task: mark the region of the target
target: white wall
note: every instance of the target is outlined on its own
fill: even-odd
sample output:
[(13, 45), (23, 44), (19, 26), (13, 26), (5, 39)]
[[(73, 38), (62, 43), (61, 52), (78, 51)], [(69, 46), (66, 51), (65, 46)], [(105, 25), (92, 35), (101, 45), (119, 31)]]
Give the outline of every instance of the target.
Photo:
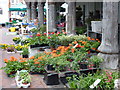
[(8, 4), (8, 0), (0, 0), (0, 8), (2, 8), (3, 12), (4, 13), (0, 14), (0, 23), (4, 23), (9, 21), (9, 11)]

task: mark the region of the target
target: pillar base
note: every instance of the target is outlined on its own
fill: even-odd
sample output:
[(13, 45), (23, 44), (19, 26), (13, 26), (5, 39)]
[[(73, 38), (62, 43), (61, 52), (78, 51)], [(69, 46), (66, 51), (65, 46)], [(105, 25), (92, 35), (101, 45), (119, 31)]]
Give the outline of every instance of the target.
[(119, 54), (106, 54), (100, 53), (97, 55), (104, 59), (103, 63), (101, 63), (100, 67), (104, 69), (118, 70), (119, 68), (118, 69), (119, 61)]

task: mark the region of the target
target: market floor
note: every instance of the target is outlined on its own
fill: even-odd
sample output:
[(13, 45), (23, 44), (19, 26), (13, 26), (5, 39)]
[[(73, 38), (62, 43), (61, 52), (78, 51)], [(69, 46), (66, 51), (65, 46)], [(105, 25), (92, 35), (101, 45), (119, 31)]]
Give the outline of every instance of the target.
[[(2, 70), (0, 70), (0, 88), (17, 88), (15, 81), (15, 79), (13, 78), (7, 77), (6, 73)], [(14, 44), (14, 41), (13, 43), (12, 38), (16, 36), (17, 35), (7, 35), (8, 33), (8, 29), (6, 28), (0, 28), (0, 43), (9, 44)], [(32, 82), (30, 88), (47, 88), (47, 86), (43, 81), (42, 77), (41, 77), (38, 75), (31, 75), (32, 79)], [(21, 56), (20, 55), (19, 53), (9, 54), (5, 52), (7, 51), (0, 50), (0, 67), (5, 66), (5, 62), (4, 64), (3, 59), (5, 58), (9, 59), (10, 56), (13, 56), (17, 58)]]

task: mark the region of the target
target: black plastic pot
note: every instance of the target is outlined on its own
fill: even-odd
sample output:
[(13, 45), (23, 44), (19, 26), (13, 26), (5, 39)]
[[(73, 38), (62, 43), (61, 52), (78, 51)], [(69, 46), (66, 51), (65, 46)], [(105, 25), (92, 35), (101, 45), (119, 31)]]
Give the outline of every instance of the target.
[(23, 58), (28, 58), (30, 56), (26, 55), (22, 55)]
[(48, 73), (50, 74), (46, 73), (44, 76), (44, 80), (47, 85), (57, 85), (61, 82), (59, 82), (59, 77), (57, 73)]
[(43, 71), (37, 72), (32, 72), (31, 70), (30, 74), (32, 75), (37, 74), (43, 75), (47, 72), (44, 70)]
[(89, 73), (93, 74), (97, 72), (97, 70), (101, 70), (97, 68), (93, 68), (91, 69), (86, 69), (80, 70), (80, 74), (88, 75), (88, 73)]
[(51, 71), (56, 69), (52, 66), (54, 65), (47, 65), (47, 70), (50, 70)]
[(68, 82), (65, 76), (61, 77), (60, 78), (61, 83), (65, 84), (64, 85)]
[(79, 63), (80, 69), (87, 69), (87, 64)]

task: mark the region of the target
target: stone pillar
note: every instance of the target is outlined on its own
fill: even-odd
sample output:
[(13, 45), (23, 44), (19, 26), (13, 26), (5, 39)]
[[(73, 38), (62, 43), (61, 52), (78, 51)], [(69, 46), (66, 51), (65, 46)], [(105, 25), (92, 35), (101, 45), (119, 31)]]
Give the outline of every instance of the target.
[(47, 17), (48, 21), (48, 29), (51, 33), (52, 32), (56, 31), (56, 14), (55, 3), (53, 2), (48, 2), (48, 19)]
[(38, 16), (39, 26), (40, 26), (44, 24), (44, 6), (42, 2), (38, 2)]
[(66, 30), (68, 34), (73, 34), (74, 35), (75, 34), (76, 20), (76, 3), (74, 2), (67, 2), (68, 4), (68, 12), (66, 16)]
[(31, 15), (32, 19), (33, 20), (37, 18), (37, 12), (36, 7), (37, 9), (37, 3), (35, 2), (31, 2), (31, 13), (32, 17)]
[(27, 8), (27, 22), (29, 23), (31, 19), (31, 2), (26, 2)]
[(118, 2), (114, 2), (111, 0), (109, 0), (109, 3), (108, 0), (104, 0), (103, 5), (103, 15), (102, 26), (103, 24), (102, 28), (103, 26), (102, 42), (99, 48), (98, 48), (101, 53), (98, 54), (98, 56), (101, 56), (104, 60), (104, 61), (101, 66), (103, 68), (110, 69), (114, 69), (112, 70), (118, 69), (118, 62), (119, 58), (118, 60), (119, 57), (118, 52), (119, 54), (118, 43)]

